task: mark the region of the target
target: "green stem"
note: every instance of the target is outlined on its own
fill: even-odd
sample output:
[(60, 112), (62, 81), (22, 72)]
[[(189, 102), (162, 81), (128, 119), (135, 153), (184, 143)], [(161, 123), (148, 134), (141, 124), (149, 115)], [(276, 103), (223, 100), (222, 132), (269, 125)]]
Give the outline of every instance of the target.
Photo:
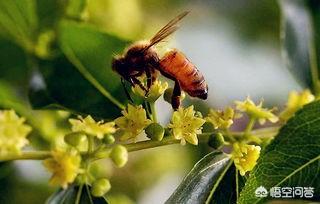
[[(122, 145), (125, 146), (128, 151), (129, 152), (138, 151), (140, 150), (153, 148), (161, 146), (176, 144), (180, 143), (180, 140), (178, 140), (171, 136), (169, 136), (164, 138), (160, 141), (156, 141), (150, 140), (138, 142), (136, 143), (126, 144)], [(109, 148), (105, 148), (101, 150), (96, 152), (95, 152), (93, 157), (95, 161), (96, 160), (103, 159), (108, 157), (111, 151), (111, 149)], [(198, 135), (199, 142), (206, 142), (208, 141), (208, 137), (213, 133), (204, 133)]]
[[(128, 144), (123, 145), (128, 149), (129, 152), (158, 147), (167, 145), (176, 144), (180, 143), (180, 140), (177, 140), (171, 136), (169, 136), (160, 141), (155, 141), (151, 140)], [(8, 155), (0, 156), (0, 161), (21, 160), (42, 160), (50, 157), (52, 154), (48, 151), (27, 151), (17, 155)], [(93, 152), (93, 146), (94, 142), (92, 137), (88, 137), (88, 152), (81, 152), (82, 155), (86, 155), (90, 152), (95, 155), (95, 160), (105, 158), (109, 156), (110, 152), (110, 148), (102, 148), (101, 150)], [(263, 128), (251, 131), (252, 134), (258, 136), (265, 138), (272, 137), (278, 133), (280, 127), (269, 127), (267, 128)], [(207, 142), (209, 137), (213, 133), (203, 133), (198, 135), (199, 143), (203, 142), (203, 143)], [(231, 132), (227, 134), (229, 134), (232, 136), (239, 137), (243, 136), (244, 132)]]
[(127, 149), (129, 152), (136, 151), (144, 149), (154, 148), (160, 146), (175, 144), (180, 143), (180, 140), (178, 140), (172, 137), (166, 137), (159, 141), (155, 141), (151, 140), (134, 143), (124, 145)]
[[(178, 140), (171, 136), (163, 138), (161, 141), (155, 141), (151, 140), (134, 143), (124, 145), (127, 149), (129, 152), (141, 150), (146, 149), (153, 148), (166, 145), (176, 144), (180, 143), (180, 140)], [(206, 142), (208, 141), (208, 137), (212, 134), (210, 133), (204, 133), (198, 135), (199, 142)]]
[(5, 161), (16, 160), (43, 160), (50, 157), (51, 155), (52, 154), (48, 151), (31, 151), (29, 152), (22, 152), (21, 154), (17, 155), (8, 155), (0, 156), (0, 160), (1, 162)]
[(236, 142), (236, 139), (235, 139), (233, 134), (227, 129), (226, 129), (224, 134), (223, 135), (232, 142)]
[(250, 117), (250, 119), (247, 125), (247, 126), (244, 131), (244, 136), (248, 136), (253, 128), (254, 124), (255, 124), (256, 118), (254, 117)]
[(80, 202), (81, 195), (84, 184), (81, 184), (78, 190), (76, 198), (75, 204), (79, 204)]
[(237, 168), (235, 173), (236, 185), (236, 201), (238, 204), (239, 192), (239, 181), (238, 170)]
[(152, 113), (149, 111), (151, 111), (150, 108), (151, 110), (149, 102), (145, 101), (144, 102), (144, 106), (146, 107), (144, 107), (148, 118), (152, 119)]
[[(278, 132), (280, 128), (279, 126), (274, 126), (276, 127), (259, 128), (261, 129), (252, 130), (251, 133), (251, 134), (259, 137), (260, 138), (267, 138), (274, 137)], [(235, 137), (242, 137), (244, 134), (244, 132), (230, 132), (231, 135)]]
[(150, 102), (150, 105), (152, 117), (154, 123), (157, 123), (157, 114), (155, 104), (155, 102)]
[(93, 152), (94, 148), (94, 138), (92, 136), (89, 135), (87, 136), (88, 140), (88, 154), (91, 154)]

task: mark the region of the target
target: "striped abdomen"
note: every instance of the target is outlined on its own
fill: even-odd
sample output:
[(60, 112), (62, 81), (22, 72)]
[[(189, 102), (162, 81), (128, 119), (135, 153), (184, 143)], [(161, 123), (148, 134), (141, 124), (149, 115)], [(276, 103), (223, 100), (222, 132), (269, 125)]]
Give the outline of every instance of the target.
[(193, 97), (197, 97), (203, 99), (207, 98), (208, 87), (204, 78), (200, 71), (178, 50), (172, 50), (167, 52), (164, 57), (160, 61), (162, 71), (169, 75), (173, 78), (177, 79), (182, 89), (183, 90)]

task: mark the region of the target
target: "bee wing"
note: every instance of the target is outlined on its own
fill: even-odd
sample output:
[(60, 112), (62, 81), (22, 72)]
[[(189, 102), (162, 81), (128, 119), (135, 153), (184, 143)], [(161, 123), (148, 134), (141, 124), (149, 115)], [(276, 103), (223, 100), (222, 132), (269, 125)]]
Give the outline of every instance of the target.
[(168, 23), (155, 34), (150, 41), (150, 43), (148, 47), (144, 49), (146, 50), (153, 46), (154, 45), (160, 42), (167, 37), (176, 31), (179, 27), (178, 22), (184, 18), (189, 12), (190, 11), (187, 11), (183, 12), (177, 16)]

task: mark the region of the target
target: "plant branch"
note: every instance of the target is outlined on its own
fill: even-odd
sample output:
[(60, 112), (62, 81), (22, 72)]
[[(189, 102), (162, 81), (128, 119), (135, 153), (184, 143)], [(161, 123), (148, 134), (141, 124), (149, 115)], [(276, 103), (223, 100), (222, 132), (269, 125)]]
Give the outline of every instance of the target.
[[(256, 129), (251, 131), (251, 134), (259, 137), (260, 138), (264, 138), (271, 137), (275, 136), (278, 132), (280, 128), (280, 126), (275, 126), (273, 127), (269, 127)], [(236, 137), (240, 137), (243, 136), (244, 132), (240, 132), (241, 131), (237, 132), (230, 132), (231, 135)]]
[(22, 153), (18, 155), (8, 155), (0, 156), (0, 160), (1, 162), (5, 161), (16, 160), (43, 160), (51, 156), (51, 152), (47, 151), (31, 151), (27, 152), (22, 152)]
[[(158, 147), (168, 145), (176, 144), (180, 143), (180, 141), (171, 136), (162, 138), (164, 140), (158, 141), (150, 140), (127, 144), (124, 145), (127, 149), (130, 152)], [(50, 151), (25, 151), (18, 155), (8, 155), (0, 156), (0, 162), (6, 161), (17, 160), (43, 160), (50, 157), (51, 155)], [(252, 134), (261, 138), (266, 138), (275, 136), (279, 130), (279, 126), (273, 127), (263, 128), (251, 131)], [(110, 148), (107, 147), (95, 152), (90, 152), (95, 155), (95, 159), (102, 159), (108, 157), (110, 153)], [(199, 143), (204, 143), (208, 141), (210, 135), (214, 133), (213, 131), (209, 133), (203, 133), (198, 135)], [(230, 135), (237, 137), (243, 136), (244, 132), (230, 132)], [(87, 154), (87, 152), (81, 152), (82, 155)]]
[[(152, 148), (160, 146), (175, 144), (181, 143), (180, 142), (180, 140), (178, 140), (171, 136), (169, 136), (164, 138), (160, 141), (156, 141), (150, 140), (134, 143), (124, 145), (127, 149), (130, 152), (135, 151)], [(211, 133), (203, 133), (198, 135), (199, 142), (207, 142), (208, 140), (209, 135), (213, 134)]]
[(250, 117), (250, 119), (247, 125), (247, 126), (244, 131), (244, 136), (248, 136), (253, 128), (254, 124), (255, 124), (256, 118), (254, 117)]

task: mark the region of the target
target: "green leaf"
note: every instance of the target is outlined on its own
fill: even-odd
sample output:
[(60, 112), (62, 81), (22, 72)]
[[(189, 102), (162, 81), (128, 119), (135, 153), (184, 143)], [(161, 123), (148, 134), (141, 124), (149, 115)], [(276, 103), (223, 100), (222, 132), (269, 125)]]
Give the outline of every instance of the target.
[(34, 109), (54, 109), (52, 110), (64, 109), (77, 114), (89, 114), (98, 118), (111, 119), (120, 115), (121, 109), (116, 106), (105, 98), (94, 86), (90, 84), (64, 56), (58, 58), (51, 61), (45, 60), (39, 62), (40, 73), (35, 73), (31, 81), (29, 95), (30, 101)]
[(13, 41), (28, 51), (32, 51), (33, 47), (33, 43), (35, 40), (38, 21), (37, 22), (36, 9), (36, 5), (35, 0), (12, 0), (8, 1), (2, 0), (0, 3), (0, 35), (9, 39)]
[[(317, 55), (316, 50), (320, 51), (319, 45), (320, 45), (319, 31), (320, 20), (319, 15), (320, 9), (319, 2), (308, 0), (279, 0), (280, 7), (282, 12), (282, 19), (281, 38), (283, 47), (283, 51), (286, 61), (287, 66), (301, 85), (313, 89), (318, 94), (320, 90), (319, 82), (318, 81), (319, 77), (317, 65), (317, 57), (319, 61), (319, 51)], [(311, 10), (310, 2), (318, 6), (313, 6)], [(317, 43), (318, 47), (315, 47)], [(316, 38), (318, 42), (316, 43)]]
[(62, 50), (67, 57), (84, 77), (107, 98), (114, 103), (119, 103), (112, 95), (112, 93), (118, 96), (116, 98), (122, 97), (122, 99), (126, 98), (125, 93), (119, 94), (119, 89), (123, 91), (119, 75), (111, 69), (111, 61), (114, 54), (122, 52), (127, 43), (126, 41), (121, 40), (118, 38), (98, 31), (88, 26), (70, 21), (63, 21), (60, 26), (59, 40)]
[(282, 13), (282, 19), (281, 38), (287, 66), (292, 73), (301, 84), (305, 87), (311, 87), (312, 83), (311, 80), (311, 76), (309, 58), (309, 42), (312, 35), (311, 24), (310, 25), (311, 19), (309, 15), (308, 10), (304, 2), (300, 0), (279, 0), (280, 6)]
[(50, 196), (46, 202), (46, 204), (107, 204), (108, 202), (102, 197), (93, 197), (90, 193), (90, 187), (86, 185), (82, 186), (77, 186), (73, 185), (64, 190), (60, 189), (52, 195)]
[(66, 12), (67, 16), (72, 18), (75, 19), (81, 19), (81, 17), (82, 13), (86, 6), (87, 2), (87, 0), (69, 0), (68, 3), (68, 7), (67, 5)]
[(112, 119), (120, 115), (122, 110), (127, 102), (127, 98), (121, 83), (120, 78), (111, 68), (111, 60), (113, 53), (121, 52), (127, 43), (113, 36), (100, 32), (89, 26), (69, 21), (63, 21), (59, 27), (59, 43), (64, 54), (52, 60), (44, 60), (39, 62), (39, 67), (40, 73), (36, 74), (31, 86), (30, 97), (32, 103), (35, 108), (64, 107), (74, 112), (79, 113), (90, 114), (97, 117)]
[(177, 188), (174, 193), (170, 196), (166, 203), (190, 203), (195, 204), (199, 203), (204, 203), (208, 200), (210, 200), (211, 195), (214, 195), (214, 193), (218, 187), (221, 181), (228, 170), (232, 163), (229, 156), (221, 152), (214, 151), (210, 153), (200, 160), (187, 175), (182, 182)]
[(264, 199), (255, 197), (255, 191), (257, 187), (264, 186), (268, 191), (272, 187), (278, 186), (281, 187), (295, 187), (299, 186), (306, 187), (315, 187), (315, 199), (320, 199), (320, 177), (319, 173), (320, 159), (320, 102), (315, 102), (306, 106), (295, 115), (280, 131), (273, 141), (266, 148), (261, 154), (256, 166), (251, 173), (243, 190), (240, 195), (239, 204), (250, 203), (263, 203), (271, 197), (268, 197)]
[(29, 73), (29, 70), (27, 64), (27, 59), (25, 53), (23, 49), (12, 42), (8, 40), (4, 39), (0, 37), (0, 71), (1, 69), (0, 76), (1, 80), (6, 81), (13, 85), (17, 86), (20, 90), (23, 89), (27, 89), (23, 86), (28, 82)]
[(26, 104), (19, 98), (15, 95), (15, 91), (7, 82), (0, 80), (0, 108), (7, 109), (14, 109), (21, 114), (28, 112), (29, 110), (26, 106)]
[[(313, 38), (314, 36), (312, 47), (311, 46), (314, 55), (313, 56), (312, 61), (313, 59), (313, 65), (316, 69), (317, 68), (319, 74), (320, 70), (320, 66), (319, 68), (320, 62), (320, 1), (316, 0), (309, 0), (308, 3), (313, 21), (313, 25), (314, 33)], [(319, 80), (320, 76), (318, 73), (318, 78)], [(319, 83), (318, 86), (320, 86)]]
[[(236, 203), (237, 199), (237, 191), (240, 192), (243, 187), (245, 183), (245, 177), (242, 177), (236, 169), (236, 168), (233, 164), (227, 171), (219, 185), (215, 191), (210, 202), (210, 204), (232, 204)], [(238, 182), (236, 182), (236, 172), (238, 175)]]
[(45, 0), (47, 1), (40, 0), (36, 0), (37, 9), (37, 13), (39, 24), (39, 30), (41, 30), (52, 29), (56, 24), (59, 19), (63, 17), (64, 13), (64, 8), (66, 3), (64, 1), (56, 0)]

